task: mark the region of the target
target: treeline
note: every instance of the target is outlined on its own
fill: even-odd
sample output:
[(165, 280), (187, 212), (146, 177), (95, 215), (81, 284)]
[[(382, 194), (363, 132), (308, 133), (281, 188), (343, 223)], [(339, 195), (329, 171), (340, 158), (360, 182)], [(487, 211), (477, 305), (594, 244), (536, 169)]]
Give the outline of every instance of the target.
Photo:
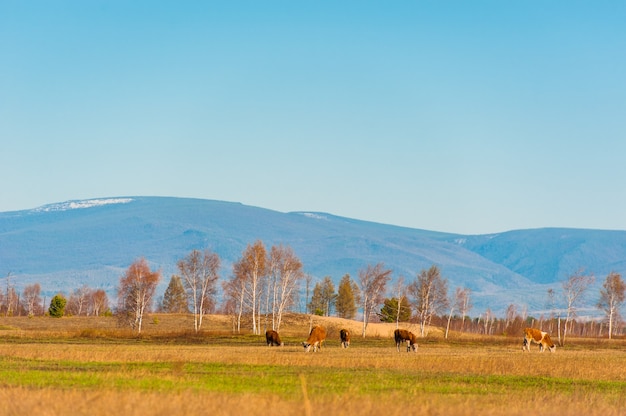
[[(205, 314), (217, 312), (234, 316), (234, 331), (241, 332), (243, 322), (257, 335), (267, 328), (279, 331), (284, 313), (295, 310), (296, 305), (306, 305), (306, 313), (355, 319), (359, 313), (363, 323), (362, 332), (364, 337), (368, 323), (376, 321), (417, 324), (422, 338), (433, 325), (445, 328), (446, 339), (450, 330), (497, 335), (520, 335), (524, 326), (535, 326), (556, 334), (562, 345), (568, 335), (609, 336), (623, 334), (624, 326), (620, 310), (624, 302), (626, 286), (619, 273), (612, 272), (606, 277), (595, 306), (605, 314), (602, 322), (577, 322), (577, 313), (583, 305), (583, 296), (595, 279), (579, 270), (562, 283), (560, 294), (551, 289), (546, 293), (551, 314), (548, 319), (528, 317), (513, 304), (508, 307), (504, 317), (496, 317), (489, 308), (474, 318), (469, 317), (473, 308), (470, 288), (456, 287), (451, 292), (437, 265), (421, 271), (407, 282), (402, 275), (389, 287), (392, 271), (380, 263), (366, 266), (359, 271), (355, 280), (348, 273), (342, 277), (336, 290), (330, 275), (313, 284), (313, 278), (304, 272), (302, 263), (290, 247), (280, 245), (267, 248), (261, 240), (247, 246), (233, 266), (228, 277), (221, 277), (221, 261), (218, 255), (210, 250), (194, 250), (177, 262), (178, 273), (171, 276), (162, 299), (155, 299), (155, 292), (162, 279), (161, 272), (152, 270), (145, 259), (137, 259), (120, 278), (113, 308), (104, 290), (83, 286), (71, 292), (66, 299), (63, 294), (57, 294), (54, 312), (58, 314), (59, 302), (65, 306), (63, 313), (73, 315), (94, 315), (113, 314), (123, 323), (141, 332), (144, 314), (157, 310), (166, 313), (189, 313), (194, 315), (194, 331), (200, 331)], [(39, 284), (29, 285), (18, 295), (9, 274), (6, 279), (6, 291), (0, 294), (0, 312), (6, 316), (52, 314), (52, 300), (46, 312)]]
[(108, 294), (102, 289), (97, 289), (84, 285), (72, 291), (67, 297), (62, 294), (58, 294), (48, 300), (43, 296), (40, 284), (36, 283), (26, 286), (22, 292), (18, 292), (9, 273), (6, 278), (5, 290), (0, 293), (0, 316), (39, 316), (50, 314), (50, 306), (58, 306), (59, 298), (63, 306), (63, 315), (90, 316), (97, 316), (112, 315)]

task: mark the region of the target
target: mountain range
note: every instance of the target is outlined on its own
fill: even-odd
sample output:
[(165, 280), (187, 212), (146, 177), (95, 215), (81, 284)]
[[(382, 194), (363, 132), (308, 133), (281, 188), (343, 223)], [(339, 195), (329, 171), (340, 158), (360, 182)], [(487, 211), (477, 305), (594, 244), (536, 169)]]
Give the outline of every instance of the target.
[(49, 204), (35, 209), (0, 213), (0, 278), (8, 276), (18, 289), (36, 282), (41, 284), (43, 292), (52, 295), (60, 291), (67, 293), (83, 284), (104, 289), (113, 297), (120, 277), (134, 260), (143, 257), (164, 275), (159, 292), (164, 292), (171, 275), (176, 273), (176, 263), (194, 249), (209, 249), (219, 255), (222, 261), (221, 278), (231, 277), (232, 263), (238, 260), (246, 246), (260, 239), (268, 248), (280, 244), (291, 247), (302, 262), (305, 272), (318, 281), (328, 275), (336, 284), (347, 273), (357, 282), (360, 269), (380, 262), (393, 271), (393, 280), (402, 276), (406, 282), (412, 281), (420, 271), (436, 265), (448, 281), (450, 294), (457, 287), (471, 288), (473, 308), (471, 315), (476, 317), (488, 308), (501, 315), (510, 303), (535, 315), (546, 312), (549, 288), (560, 294), (562, 281), (581, 269), (597, 278), (587, 292), (587, 303), (591, 311), (598, 299), (601, 283), (611, 270), (626, 275), (626, 231), (551, 228), (520, 230), (484, 235), (466, 235), (423, 230), (358, 220), (317, 212), (282, 212), (230, 202), (199, 199), (160, 197), (115, 197)]

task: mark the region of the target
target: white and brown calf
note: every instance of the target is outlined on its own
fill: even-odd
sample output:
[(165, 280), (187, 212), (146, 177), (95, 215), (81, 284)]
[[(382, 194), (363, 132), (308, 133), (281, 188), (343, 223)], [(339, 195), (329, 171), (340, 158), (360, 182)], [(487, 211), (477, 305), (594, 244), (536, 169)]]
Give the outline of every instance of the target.
[(534, 342), (534, 343), (539, 344), (539, 349), (542, 353), (546, 347), (551, 352), (555, 352), (556, 346), (552, 341), (548, 333), (534, 328), (526, 328), (524, 331), (523, 351), (527, 351), (530, 352), (530, 344)]
[(323, 327), (319, 326), (312, 327), (312, 329), (306, 342), (302, 342), (305, 352), (309, 352), (312, 345), (313, 347), (313, 351), (317, 352), (318, 349), (321, 350), (322, 343), (326, 340), (326, 331)]

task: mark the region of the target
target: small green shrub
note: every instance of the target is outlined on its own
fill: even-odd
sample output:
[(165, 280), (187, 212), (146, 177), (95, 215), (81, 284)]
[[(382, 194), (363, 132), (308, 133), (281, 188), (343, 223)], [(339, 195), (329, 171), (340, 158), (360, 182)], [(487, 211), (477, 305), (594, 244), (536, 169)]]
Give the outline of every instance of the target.
[(63, 316), (65, 308), (67, 301), (65, 297), (61, 294), (57, 294), (52, 298), (49, 309), (49, 313), (51, 317), (55, 317), (59, 318)]

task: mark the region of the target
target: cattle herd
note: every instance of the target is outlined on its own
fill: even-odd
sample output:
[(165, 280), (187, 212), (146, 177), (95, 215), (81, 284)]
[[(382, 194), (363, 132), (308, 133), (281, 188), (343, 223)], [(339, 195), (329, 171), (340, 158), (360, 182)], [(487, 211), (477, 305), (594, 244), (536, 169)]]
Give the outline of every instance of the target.
[[(548, 333), (534, 328), (525, 328), (522, 350), (530, 352), (530, 347), (531, 343), (535, 343), (539, 345), (539, 351), (542, 352), (547, 349), (551, 352), (555, 352), (556, 348)], [(326, 331), (324, 327), (320, 326), (313, 326), (306, 341), (301, 343), (305, 352), (309, 352), (312, 346), (314, 352), (321, 351), (322, 345), (326, 339)], [(418, 347), (416, 335), (409, 331), (404, 329), (396, 329), (394, 332), (394, 338), (396, 346), (398, 352), (400, 352), (400, 345), (405, 343), (407, 352), (411, 351), (416, 352)], [(266, 330), (266, 341), (268, 346), (282, 346), (284, 345), (277, 331), (271, 330)], [(341, 329), (340, 333), (341, 347), (345, 349), (349, 347), (350, 343), (350, 332), (346, 329)]]

